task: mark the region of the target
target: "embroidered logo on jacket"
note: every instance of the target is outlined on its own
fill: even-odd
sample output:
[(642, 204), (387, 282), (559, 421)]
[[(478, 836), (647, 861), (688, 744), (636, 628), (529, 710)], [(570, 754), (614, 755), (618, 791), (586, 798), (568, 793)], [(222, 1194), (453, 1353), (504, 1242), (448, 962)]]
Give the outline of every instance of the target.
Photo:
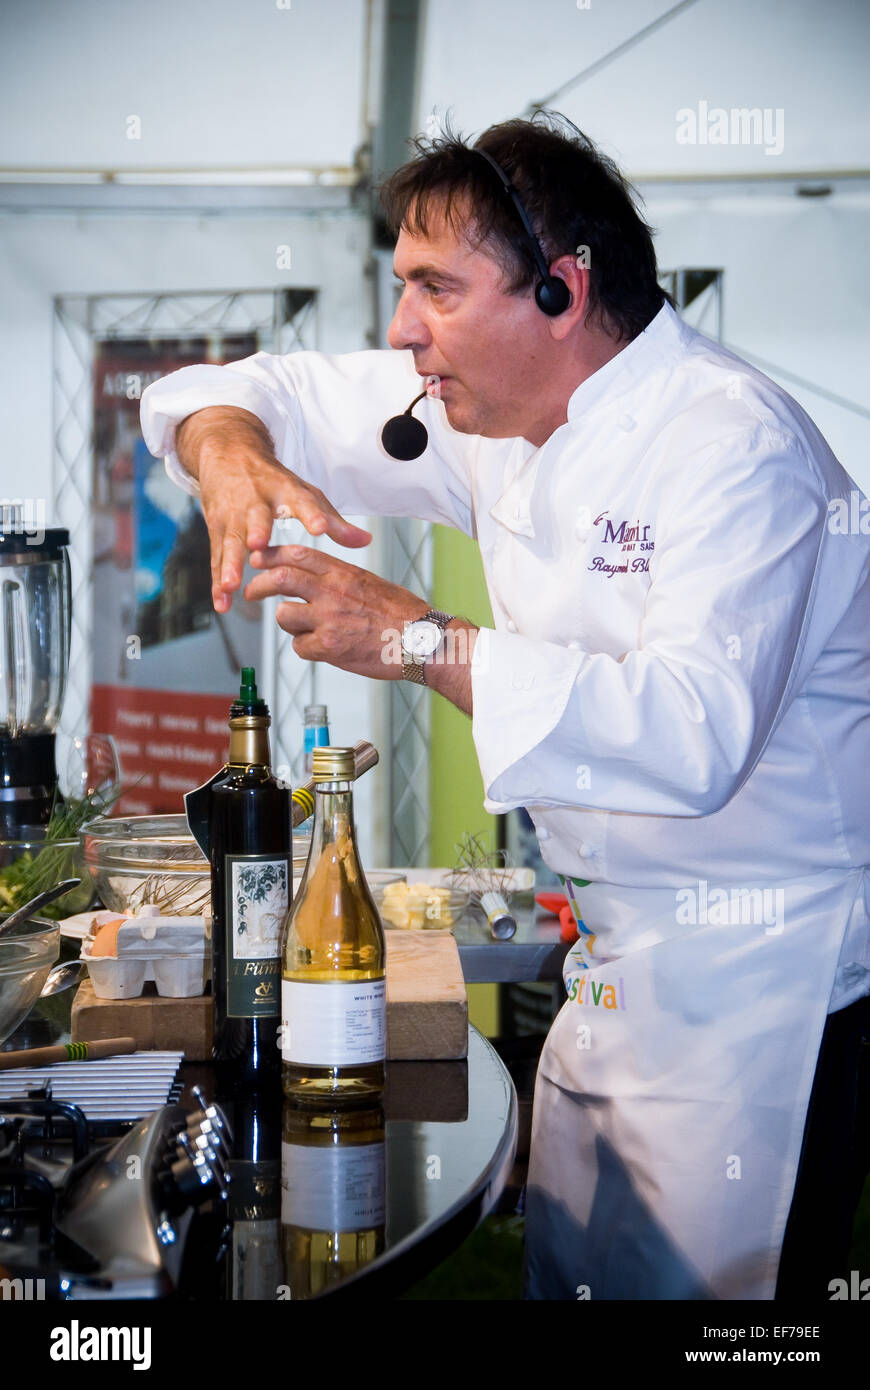
[(582, 973), (572, 978), (568, 992), (568, 999), (578, 1004), (614, 1010), (619, 1009), (626, 1010), (626, 1005), (624, 995), (623, 978), (620, 976), (616, 985), (594, 980), (588, 973)]
[[(603, 522), (603, 530), (596, 539), (603, 545), (617, 545), (623, 554), (636, 551), (653, 552), (656, 543), (648, 538), (653, 523), (643, 523), (638, 519), (632, 520), (627, 518), (615, 523), (610, 517), (608, 509), (595, 518), (593, 525), (599, 529)], [(602, 555), (595, 556), (587, 567), (591, 571), (605, 573), (611, 579), (613, 574), (647, 572), (649, 568), (649, 554), (642, 554), (621, 562), (611, 562)]]

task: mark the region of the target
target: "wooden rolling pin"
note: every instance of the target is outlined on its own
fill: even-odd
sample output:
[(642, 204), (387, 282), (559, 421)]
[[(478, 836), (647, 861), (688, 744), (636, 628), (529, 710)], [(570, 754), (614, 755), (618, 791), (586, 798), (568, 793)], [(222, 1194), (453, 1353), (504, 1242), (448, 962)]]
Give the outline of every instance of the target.
[(83, 1042), (14, 1051), (0, 1052), (0, 1070), (34, 1066), (43, 1066), (60, 1062), (95, 1060), (112, 1056), (132, 1053), (137, 1050), (137, 1042), (131, 1037), (120, 1037), (89, 1042)]
[[(292, 824), (294, 829), (314, 813), (314, 798), (313, 789), (315, 784), (313, 776), (292, 792)], [(379, 760), (378, 750), (369, 742), (360, 740), (353, 746), (354, 756), (354, 773), (356, 779), (376, 765)]]

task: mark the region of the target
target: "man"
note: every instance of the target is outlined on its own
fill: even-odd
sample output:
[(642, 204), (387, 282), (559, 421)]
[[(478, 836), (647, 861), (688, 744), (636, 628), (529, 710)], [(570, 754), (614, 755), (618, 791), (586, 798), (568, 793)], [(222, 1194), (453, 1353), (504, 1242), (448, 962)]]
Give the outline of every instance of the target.
[[(490, 811), (528, 807), (547, 862), (566, 879), (585, 926), (564, 970), (568, 996), (545, 1045), (538, 1074), (527, 1200), (527, 1290), (534, 1298), (773, 1298), (822, 1033), (849, 1054), (837, 1064), (847, 1092), (829, 1135), (837, 1146), (820, 1228), (834, 1233), (824, 1250), (804, 1222), (789, 1227), (788, 1269), (817, 1282), (802, 1293), (823, 1297), (845, 1258), (860, 1178), (846, 1129), (870, 974), (865, 773), (870, 752), (870, 544), (842, 519), (860, 511), (852, 484), (799, 406), (762, 374), (681, 324), (658, 286), (651, 237), (618, 173), (571, 124), (552, 117), (491, 127), (473, 150), (450, 136), (426, 146), (385, 185), (402, 295), (388, 337), (394, 353), (259, 355), (226, 368), (189, 367), (150, 387), (142, 400), (145, 440), (183, 486), (199, 486), (211, 537), (215, 608), (228, 608), (248, 549), (258, 574), (247, 596), (286, 595), (277, 617), (300, 655), (379, 679), (419, 678), (470, 714)], [(478, 538), (492, 602), (494, 630), (435, 613), (436, 636), (390, 664), (383, 635), (424, 619), (431, 602), (308, 547), (267, 547), (280, 507), (350, 548), (369, 539), (339, 513), (411, 515), (455, 526)], [(429, 445), (417, 462), (396, 462), (380, 444), (380, 426), (411, 396), (414, 370), (432, 384), (420, 411)], [(436, 660), (446, 627), (453, 632), (453, 661)]]

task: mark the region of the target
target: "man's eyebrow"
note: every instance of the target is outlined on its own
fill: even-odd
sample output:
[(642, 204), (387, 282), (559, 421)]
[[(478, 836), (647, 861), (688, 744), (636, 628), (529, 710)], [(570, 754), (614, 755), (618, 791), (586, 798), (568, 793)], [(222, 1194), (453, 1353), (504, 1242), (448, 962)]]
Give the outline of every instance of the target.
[[(456, 285), (464, 283), (460, 277), (449, 274), (441, 268), (433, 265), (424, 264), (412, 267), (404, 279), (409, 281), (418, 281), (428, 279), (436, 279), (441, 282)], [(393, 266), (393, 274), (398, 279), (402, 279)]]

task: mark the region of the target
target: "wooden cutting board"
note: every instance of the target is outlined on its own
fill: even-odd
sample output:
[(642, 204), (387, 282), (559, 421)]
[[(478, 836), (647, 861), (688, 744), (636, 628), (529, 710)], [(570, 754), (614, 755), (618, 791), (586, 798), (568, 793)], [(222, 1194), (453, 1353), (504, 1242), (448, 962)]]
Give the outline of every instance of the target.
[(389, 928), (385, 933), (387, 947), (386, 978), (388, 1058), (394, 1060), (458, 1059), (467, 1057), (468, 1021), (467, 996), (457, 944), (451, 932), (432, 930), (408, 931)]
[[(450, 932), (387, 930), (386, 994), (387, 998), (387, 1043), (389, 1060), (453, 1060), (467, 1057), (468, 1017), (466, 991), (456, 942)], [(211, 996), (173, 999), (150, 992), (131, 1000), (98, 1000), (87, 978), (78, 989), (72, 1008), (71, 1023), (72, 1041), (90, 1041), (102, 1038), (132, 1036), (141, 1050), (182, 1050), (187, 1061), (207, 1060), (211, 1056), (213, 1012)], [(155, 991), (150, 982), (145, 990)]]

